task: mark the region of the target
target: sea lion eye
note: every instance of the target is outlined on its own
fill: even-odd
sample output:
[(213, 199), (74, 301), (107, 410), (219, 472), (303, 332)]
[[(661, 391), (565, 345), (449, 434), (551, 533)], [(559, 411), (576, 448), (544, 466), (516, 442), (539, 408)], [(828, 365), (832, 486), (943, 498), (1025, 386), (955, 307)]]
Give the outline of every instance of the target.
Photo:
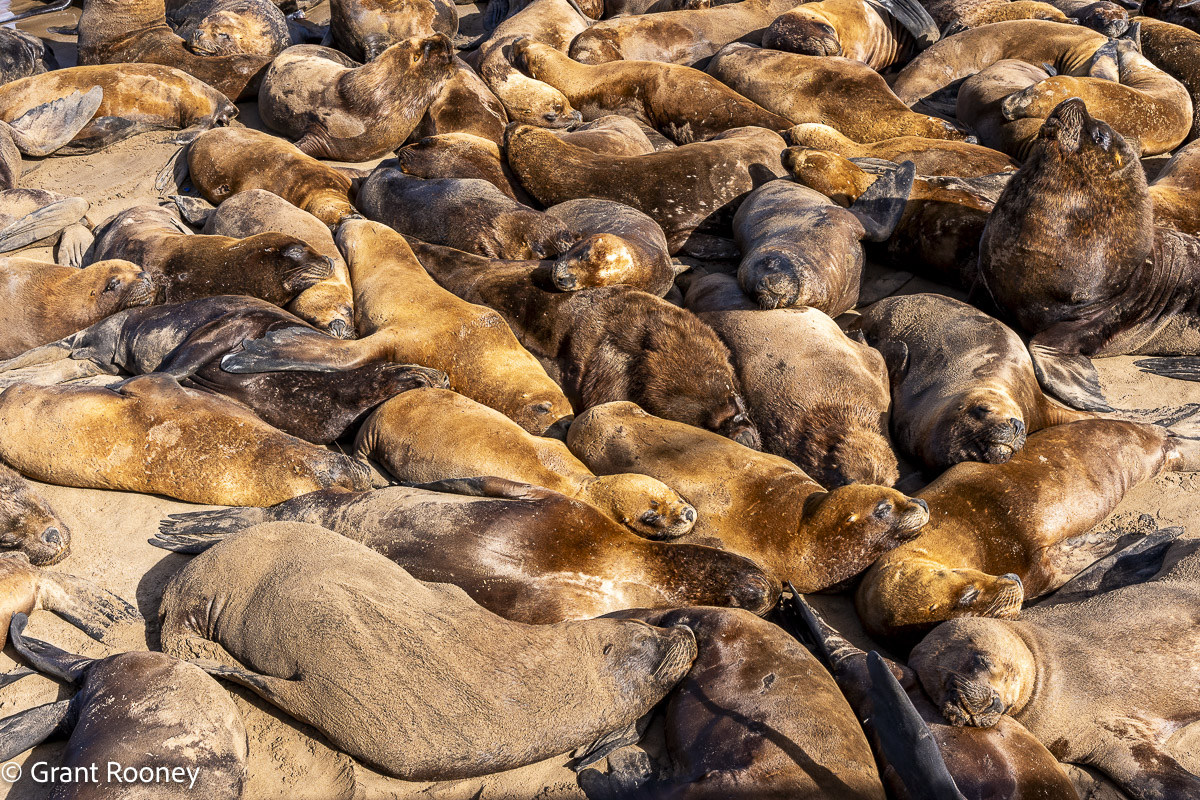
[(893, 506), (890, 501), (882, 500), (876, 507), (872, 513), (875, 518), (879, 519), (883, 519), (889, 516), (893, 511)]
[(292, 245), (283, 250), (283, 256), (290, 260), (300, 260), (304, 254), (304, 248), (299, 245)]
[(980, 593), (978, 588), (974, 586), (970, 586), (964, 591), (959, 600), (958, 605), (961, 607), (968, 607), (977, 599)]
[(104, 291), (115, 291), (121, 286), (121, 282), (120, 278), (113, 277), (109, 280), (106, 286)]

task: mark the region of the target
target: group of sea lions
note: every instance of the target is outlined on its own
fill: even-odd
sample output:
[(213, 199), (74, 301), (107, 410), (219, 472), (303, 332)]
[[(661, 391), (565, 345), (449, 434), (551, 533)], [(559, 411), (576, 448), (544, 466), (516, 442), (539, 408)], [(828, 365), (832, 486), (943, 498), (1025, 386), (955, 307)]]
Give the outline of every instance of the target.
[[(1134, 800), (1200, 798), (1200, 777), (1171, 755), (1166, 740), (1200, 717), (1200, 548), (1177, 528), (1126, 538), (1096, 529), (1134, 488), (1171, 471), (1200, 471), (1197, 406), (1116, 411), (1105, 396), (1091, 357), (1138, 354), (1147, 372), (1200, 381), (1200, 16), (1185, 3), (1063, 0), (491, 0), (470, 37), (449, 0), (83, 0), (73, 48), (0, 27), (0, 253), (0, 546), (0, 636), (22, 666), (0, 678), (0, 688), (37, 672), (79, 687), (77, 693), (0, 719), (0, 761), (53, 737), (69, 738), (60, 765), (183, 770), (191, 797), (250, 798), (254, 747), (231, 684), (306, 727), (319, 797), (362, 797), (352, 766), (373, 770), (397, 797), (411, 784), (499, 778), (556, 757), (575, 770), (574, 797), (1079, 799), (1060, 761), (1095, 767)], [(141, 610), (77, 573), (70, 546), (91, 534), (61, 520), (34, 483), (149, 494), (226, 508), (171, 514), (151, 544), (192, 557)], [(131, 199), (106, 220), (89, 217), (90, 198), (20, 186), (34, 159), (97, 153), (154, 130), (180, 147), (167, 162), (145, 165), (160, 197)], [(36, 612), (53, 612), (110, 649), (106, 658), (77, 656), (28, 632)], [(63, 782), (53, 797), (183, 797), (179, 785), (89, 786)], [(810, 602), (812, 593), (845, 594), (865, 631), (837, 630)], [(145, 629), (144, 611), (158, 612), (156, 650), (128, 650), (119, 631)], [(258, 130), (238, 123), (239, 103), (257, 103)], [(1174, 154), (1150, 181), (1147, 158)], [(914, 273), (936, 292), (902, 289)]]

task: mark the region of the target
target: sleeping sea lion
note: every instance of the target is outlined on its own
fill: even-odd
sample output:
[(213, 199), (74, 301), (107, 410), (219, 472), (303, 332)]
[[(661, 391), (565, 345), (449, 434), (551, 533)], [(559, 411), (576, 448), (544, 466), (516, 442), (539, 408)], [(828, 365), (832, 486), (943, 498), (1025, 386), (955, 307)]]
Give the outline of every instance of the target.
[(405, 146), (396, 152), (396, 165), (405, 173), (419, 178), (434, 179), (454, 178), (486, 180), (510, 199), (527, 206), (532, 206), (536, 203), (520, 185), (503, 158), (497, 142), (468, 133), (444, 133), (434, 136), (429, 136)]
[(352, 59), (365, 63), (373, 60), (394, 44), (415, 37), (426, 37), (438, 32), (452, 38), (458, 33), (459, 17), (455, 4), (446, 0), (331, 0), (329, 8), (329, 28), (333, 44)]
[(481, 137), (498, 146), (503, 142), (504, 130), (509, 120), (503, 105), (478, 74), (460, 58), (454, 57), (451, 63), (452, 72), (434, 96), (425, 113), (410, 135), (410, 139), (421, 139), (442, 134), (464, 133)]
[(936, 42), (940, 36), (938, 26), (921, 4), (907, 0), (822, 0), (795, 7), (778, 16), (763, 35), (762, 45), (770, 49), (816, 56), (840, 56), (865, 64), (872, 69), (881, 71), (895, 64), (906, 63), (921, 50)]
[[(39, 492), (19, 474), (0, 462), (0, 557), (14, 551), (36, 566), (50, 565), (59, 562), (70, 553), (71, 531)], [(7, 620), (0, 618), (0, 625)]]
[[(647, 215), (627, 205), (602, 199), (581, 198), (553, 205), (546, 210), (547, 215), (563, 222), (571, 232), (571, 238), (582, 243), (591, 242), (583, 252), (573, 248), (556, 259), (550, 279), (562, 291), (617, 284), (625, 284), (660, 297), (666, 295), (673, 285), (676, 272), (669, 255), (669, 247), (661, 227)], [(595, 247), (602, 252), (591, 252)]]
[(859, 158), (872, 158), (895, 162), (912, 161), (917, 174), (931, 176), (974, 177), (1014, 171), (1019, 167), (1019, 162), (992, 148), (966, 142), (930, 139), (918, 136), (899, 136), (864, 144), (860, 144), (841, 134), (835, 128), (819, 123), (803, 123), (787, 130), (785, 136), (793, 145), (813, 149), (831, 151), (848, 159)]
[(1164, 22), (1138, 15), (1134, 20), (1140, 27), (1139, 38), (1142, 52), (1153, 64), (1173, 77), (1186, 87), (1191, 97), (1193, 108), (1193, 123), (1187, 137), (1189, 141), (1200, 137), (1200, 33), (1169, 22)]
[(292, 44), (287, 19), (270, 0), (192, 0), (186, 4), (167, 13), (167, 21), (184, 41), (187, 49), (201, 56), (226, 56), (238, 54), (258, 55), (273, 58)]

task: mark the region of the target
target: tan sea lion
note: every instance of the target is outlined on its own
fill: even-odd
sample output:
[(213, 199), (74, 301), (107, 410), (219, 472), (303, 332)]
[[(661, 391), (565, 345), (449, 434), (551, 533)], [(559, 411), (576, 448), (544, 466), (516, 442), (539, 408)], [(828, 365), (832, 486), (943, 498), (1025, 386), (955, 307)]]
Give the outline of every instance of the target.
[(911, 111), (893, 92), (881, 76), (863, 64), (845, 59), (787, 53), (736, 43), (724, 48), (713, 57), (706, 70), (735, 91), (795, 124), (814, 122), (829, 124), (843, 134), (859, 142), (869, 142), (901, 136), (912, 135), (933, 139), (964, 140), (966, 135), (950, 122)]
[(167, 21), (184, 41), (187, 49), (201, 56), (226, 56), (238, 54), (258, 55), (273, 58), (292, 44), (287, 19), (270, 0), (192, 0), (185, 5), (168, 12)]
[[(446, 779), (492, 773), (581, 748), (584, 753), (622, 737), (686, 672), (696, 655), (695, 638), (687, 628), (658, 629), (636, 621), (595, 620), (534, 626), (506, 621), (477, 606), (461, 589), (443, 584), (423, 584), (381, 555), (324, 528), (296, 523), (273, 523), (255, 527), (216, 546), (192, 560), (167, 586), (160, 613), (164, 651), (180, 657), (203, 657), (210, 672), (248, 687), (270, 702), (321, 731), (339, 749), (388, 775), (411, 780)], [(447, 715), (470, 722), (462, 731), (445, 736)], [(568, 706), (545, 698), (578, 697)], [(459, 689), (450, 695), (439, 688), (449, 681)]]
[(1142, 52), (1153, 64), (1179, 81), (1188, 89), (1193, 105), (1193, 125), (1187, 136), (1190, 141), (1200, 137), (1200, 34), (1181, 26), (1139, 15), (1134, 20), (1140, 27), (1139, 38)]
[(981, 142), (990, 148), (1007, 153), (1019, 161), (1027, 158), (1041, 124), (1041, 119), (1029, 118), (1009, 119), (1004, 115), (1003, 107), (1008, 98), (1051, 77), (1051, 73), (1043, 66), (1037, 66), (1018, 59), (1003, 59), (992, 64), (963, 81), (956, 95), (956, 113), (959, 120), (971, 127)]
[[(189, 502), (231, 505), (270, 505), (309, 491), (336, 486), (347, 489), (366, 489), (369, 471), (360, 462), (291, 437), (264, 423), (239, 403), (181, 386), (169, 375), (148, 375), (130, 379), (114, 387), (13, 385), (0, 394), (0, 457), (27, 477), (60, 485), (162, 494)], [(29, 442), (29, 432), (37, 430), (36, 442)]]
[(634, 471), (655, 477), (679, 491), (697, 510), (697, 525), (680, 541), (711, 542), (756, 561), (774, 576), (818, 592), (856, 575), (891, 548), (914, 537), (930, 517), (925, 501), (908, 498), (893, 489), (855, 483), (826, 491), (793, 464), (777, 456), (757, 452), (704, 430), (651, 416), (630, 402), (599, 405), (577, 416), (566, 439), (573, 453), (597, 474)]
[(1194, 236), (1200, 236), (1200, 163), (1200, 144), (1192, 142), (1178, 150), (1149, 185), (1149, 192), (1153, 208), (1154, 221), (1156, 225), (1169, 228)]
[[(1056, 426), (1029, 436), (1024, 447), (1002, 464), (958, 463), (917, 494), (929, 503), (932, 519), (919, 538), (883, 555), (865, 575), (855, 596), (858, 613), (869, 633), (878, 636), (905, 636), (922, 632), (940, 621), (966, 616), (1016, 617), (1024, 600), (1035, 598), (1057, 588), (1104, 553), (1094, 551), (1108, 542), (1069, 542), (1105, 519), (1130, 489), (1183, 463), (1176, 441), (1154, 426), (1121, 421), (1092, 419)], [(697, 506), (702, 520), (705, 508)]]
[(445, 0), (331, 0), (329, 8), (330, 33), (334, 46), (354, 60), (365, 63), (373, 60), (394, 44), (415, 37), (426, 37), (438, 32), (452, 38), (458, 33), (459, 17), (455, 5)]
[[(27, 561), (39, 566), (57, 563), (70, 553), (71, 531), (37, 490), (15, 471), (0, 462), (0, 551), (0, 555), (23, 555)], [(0, 625), (6, 622), (6, 617), (0, 617)], [(0, 638), (0, 648), (4, 644)]]
[(573, 248), (555, 260), (550, 280), (562, 291), (618, 284), (624, 284), (660, 297), (665, 296), (674, 284), (675, 272), (669, 253), (669, 247), (661, 227), (647, 215), (627, 205), (606, 200), (583, 198), (553, 205), (546, 210), (547, 215), (563, 222), (570, 230), (572, 238), (584, 243), (591, 241), (585, 249)]
[(940, 35), (937, 25), (921, 4), (904, 0), (821, 0), (792, 8), (775, 18), (763, 36), (761, 45), (770, 49), (816, 56), (840, 56), (862, 63), (879, 72), (895, 64), (906, 63), (918, 52), (936, 41)]
[(742, 608), (763, 615), (778, 601), (780, 586), (749, 559), (708, 546), (653, 541), (634, 534), (589, 504), (544, 488), (493, 477), (440, 481), (430, 489), (395, 486), (367, 492), (319, 491), (267, 508), (238, 508), (177, 514), (162, 522), (155, 545), (180, 552), (200, 552), (219, 540), (263, 522), (288, 521), (317, 524), (379, 552), (420, 580), (457, 585), (485, 608), (507, 619), (530, 624), (549, 624), (572, 619), (588, 619), (631, 607), (655, 608), (697, 604)]
[(452, 61), (452, 71), (430, 103), (426, 112), (411, 134), (411, 139), (421, 139), (438, 135), (459, 133), (470, 134), (489, 140), (497, 146), (503, 142), (504, 130), (509, 120), (503, 105), (474, 70), (469, 67), (461, 58), (455, 57)]
[(487, 475), (543, 487), (588, 503), (639, 535), (654, 539), (674, 539), (690, 530), (695, 520), (695, 510), (666, 485), (646, 476), (632, 474), (597, 477), (578, 461), (561, 441), (532, 435), (501, 414), (455, 393), (433, 388), (408, 392), (382, 404), (361, 426), (354, 445), (354, 457), (379, 461), (397, 480), (420, 483)]
[(397, 166), (407, 174), (426, 179), (457, 178), (486, 180), (512, 200), (530, 207), (536, 203), (520, 185), (506, 163), (496, 142), (467, 133), (448, 133), (428, 137), (407, 145), (396, 152)]
[(262, 132), (240, 128), (209, 131), (197, 138), (188, 148), (187, 157), (191, 178), (204, 197), (217, 204), (234, 194), (249, 189), (262, 189), (270, 191), (316, 217), (333, 229), (345, 218), (357, 215), (352, 203), (354, 194), (351, 177), (320, 162), (279, 138)]
[(917, 136), (899, 136), (864, 144), (860, 144), (841, 134), (835, 128), (819, 123), (805, 123), (791, 127), (784, 135), (793, 145), (814, 149), (831, 151), (847, 158), (875, 158), (894, 162), (913, 161), (917, 174), (932, 176), (974, 177), (1014, 171), (1019, 167), (1019, 163), (1003, 153), (984, 146), (961, 141), (935, 140)]
[(339, 228), (336, 240), (348, 263), (355, 294), (355, 311), (360, 339), (350, 342), (288, 332), (245, 343), (243, 351), (223, 357), (222, 368), (233, 373), (284, 370), (328, 371), (352, 368), (380, 360), (417, 364), (442, 370), (449, 376), (452, 389), (508, 416), (529, 432), (539, 435), (571, 413), (570, 403), (535, 358), (518, 343), (510, 328), (496, 311), (463, 301), (437, 285), (417, 260), (404, 237), (380, 223), (352, 219)]
[(995, 22), (1030, 19), (1051, 21), (1063, 23), (1068, 21), (1066, 15), (1052, 4), (1033, 0), (924, 0), (922, 4), (933, 18), (941, 31), (947, 36)]
[(748, 412), (760, 430), (764, 451), (789, 459), (827, 489), (853, 482), (892, 486), (898, 478), (898, 465), (886, 436), (890, 394), (886, 366), (877, 351), (846, 336), (832, 319), (815, 308), (800, 308), (763, 311), (740, 291), (733, 276), (716, 272), (691, 282), (685, 297), (685, 306), (714, 329), (729, 348), (746, 400)]
[(29, 615), (36, 610), (45, 610), (60, 616), (99, 641), (112, 641), (109, 632), (121, 625), (142, 626), (145, 622), (135, 607), (120, 597), (84, 579), (72, 575), (44, 570), (32, 565), (27, 555), (21, 552), (0, 553), (0, 619), (0, 647), (6, 643), (12, 618), (19, 614)]
[(166, 22), (164, 0), (85, 0), (82, 14), (79, 19), (78, 62), (81, 66), (127, 63), (158, 64), (178, 69), (195, 77), (232, 101), (251, 98), (257, 89), (255, 80), (272, 60), (271, 56), (243, 54), (209, 56), (197, 54), (187, 48), (183, 39), (174, 33)]
[[(630, 117), (613, 114), (598, 117), (591, 121), (574, 125), (567, 129), (555, 131), (562, 140), (598, 153), (616, 155), (642, 155), (659, 151), (657, 143), (651, 141), (647, 132), (648, 126), (643, 126)], [(674, 144), (659, 135), (659, 139), (668, 143), (672, 149)]]

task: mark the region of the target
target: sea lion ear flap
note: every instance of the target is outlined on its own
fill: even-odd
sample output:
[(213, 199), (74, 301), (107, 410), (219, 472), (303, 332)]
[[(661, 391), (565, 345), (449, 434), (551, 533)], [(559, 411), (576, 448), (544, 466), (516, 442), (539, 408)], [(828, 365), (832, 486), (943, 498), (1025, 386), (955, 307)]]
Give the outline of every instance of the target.
[(931, 731), (881, 656), (875, 650), (867, 654), (867, 666), (871, 682), (872, 718), (883, 760), (891, 766), (911, 797), (932, 800), (966, 800), (951, 775)]
[(881, 243), (890, 237), (899, 223), (912, 190), (916, 170), (912, 161), (906, 161), (880, 176), (848, 209), (860, 222), (865, 230), (864, 240)]
[(77, 684), (80, 679), (95, 662), (94, 659), (73, 655), (41, 640), (25, 637), (24, 632), (29, 618), (23, 613), (17, 612), (13, 617), (10, 625), (9, 640), (20, 655), (32, 666), (41, 672)]
[(68, 717), (72, 700), (68, 699), (32, 708), (1, 720), (0, 721), (0, 760), (7, 761), (56, 735), (66, 735), (70, 728)]
[(925, 8), (915, 0), (867, 0), (868, 5), (881, 9), (893, 17), (907, 30), (913, 35), (918, 50), (924, 50), (939, 40), (941, 35), (936, 23)]

